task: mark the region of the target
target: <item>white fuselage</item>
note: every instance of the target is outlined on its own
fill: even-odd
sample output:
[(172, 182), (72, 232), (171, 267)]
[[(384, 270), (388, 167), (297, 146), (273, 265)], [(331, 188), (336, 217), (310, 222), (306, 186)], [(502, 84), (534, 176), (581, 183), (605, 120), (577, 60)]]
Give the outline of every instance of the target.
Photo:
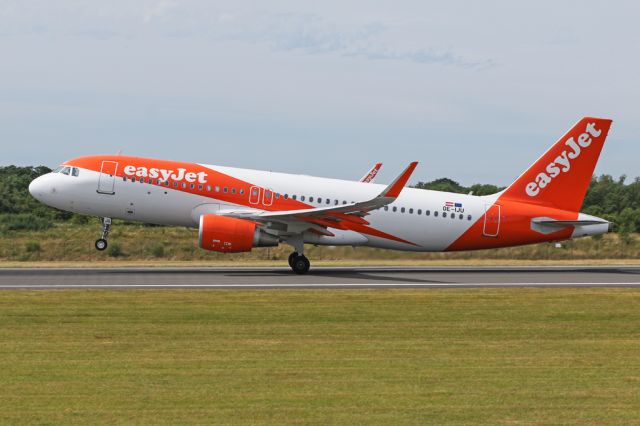
[[(237, 203), (217, 200), (215, 190), (216, 182), (209, 182), (213, 189), (204, 196), (181, 191), (171, 188), (115, 178), (113, 194), (102, 194), (97, 191), (100, 172), (82, 169), (77, 177), (59, 174), (49, 174), (42, 177), (39, 184), (50, 189), (38, 197), (43, 202), (57, 208), (81, 214), (122, 219), (155, 224), (197, 227), (201, 213), (219, 213), (236, 210), (263, 210), (247, 202), (249, 194), (237, 194)], [(305, 235), (305, 242), (323, 245), (361, 245), (384, 248), (417, 251), (443, 251), (485, 213), (485, 208), (494, 202), (498, 195), (480, 197), (476, 196), (409, 188), (405, 188), (396, 201), (387, 207), (372, 211), (366, 218), (371, 227), (404, 240), (411, 241), (413, 245), (371, 235), (364, 236), (350, 231), (337, 231), (335, 237), (320, 237), (314, 234)], [(317, 207), (354, 202), (373, 198), (384, 189), (385, 185), (290, 174), (207, 165), (202, 166), (272, 190), (274, 194), (291, 197)], [(447, 207), (447, 203), (454, 203), (454, 207)]]

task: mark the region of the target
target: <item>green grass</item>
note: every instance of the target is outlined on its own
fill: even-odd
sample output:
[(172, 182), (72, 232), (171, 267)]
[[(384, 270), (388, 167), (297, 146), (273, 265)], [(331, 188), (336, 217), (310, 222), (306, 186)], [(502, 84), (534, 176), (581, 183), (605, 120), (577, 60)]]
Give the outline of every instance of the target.
[(11, 291), (0, 292), (0, 423), (143, 423), (166, 424), (189, 423), (264, 424), (604, 424), (640, 423), (640, 291), (633, 289), (454, 289), (450, 290), (312, 291)]

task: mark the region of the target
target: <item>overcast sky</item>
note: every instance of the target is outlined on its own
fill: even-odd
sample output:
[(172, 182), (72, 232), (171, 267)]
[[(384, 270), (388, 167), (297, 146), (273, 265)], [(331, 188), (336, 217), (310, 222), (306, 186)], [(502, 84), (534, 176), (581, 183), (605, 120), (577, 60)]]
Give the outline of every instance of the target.
[(465, 184), (482, 183), (508, 184), (584, 114), (613, 118), (614, 123), (596, 172), (640, 176), (640, 32), (637, 21), (640, 14), (639, 1), (481, 1), (262, 1), (140, 1), (0, 0), (0, 164), (55, 166), (66, 159), (83, 155), (122, 152), (126, 154), (353, 179), (359, 178), (375, 161), (385, 162), (379, 181), (388, 182), (412, 160), (421, 161), (412, 182), (446, 176)]

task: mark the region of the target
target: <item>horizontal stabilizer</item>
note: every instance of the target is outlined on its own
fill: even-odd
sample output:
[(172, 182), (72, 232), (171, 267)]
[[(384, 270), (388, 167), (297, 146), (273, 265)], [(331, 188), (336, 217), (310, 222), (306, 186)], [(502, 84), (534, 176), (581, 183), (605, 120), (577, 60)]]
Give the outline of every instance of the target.
[(563, 220), (543, 219), (537, 220), (539, 219), (532, 219), (533, 222), (541, 225), (550, 226), (557, 226), (561, 227), (570, 226), (578, 226), (597, 225), (609, 223), (608, 221), (600, 220)]
[(600, 229), (601, 226), (606, 226), (608, 230), (610, 227), (610, 222), (596, 217), (584, 214), (580, 214), (578, 219), (574, 220), (558, 220), (547, 217), (539, 217), (531, 219), (531, 229), (542, 234), (548, 235), (562, 230), (568, 227), (572, 227), (575, 229), (580, 229), (583, 231), (590, 229)]

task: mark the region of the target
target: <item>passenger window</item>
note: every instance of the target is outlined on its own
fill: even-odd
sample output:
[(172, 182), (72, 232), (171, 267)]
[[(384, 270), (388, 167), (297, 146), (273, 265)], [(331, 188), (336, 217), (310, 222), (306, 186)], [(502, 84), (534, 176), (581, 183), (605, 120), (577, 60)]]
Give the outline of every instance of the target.
[(405, 209), (403, 206), (400, 211), (402, 212), (400, 213), (405, 213)]
[(203, 185), (199, 185), (198, 188), (200, 190), (204, 189), (203, 188)]
[(317, 200), (318, 204), (321, 204), (322, 202), (322, 198), (320, 197), (319, 196)]
[(300, 197), (301, 201), (305, 201), (305, 196), (302, 196)]
[(335, 203), (333, 204), (338, 205), (339, 204), (339, 200), (335, 199)]
[(186, 188), (187, 186), (187, 184), (186, 183), (182, 183), (182, 188)]
[(191, 183), (193, 184), (190, 184), (190, 189), (195, 189), (195, 184)]
[(236, 188), (232, 188), (231, 192), (233, 193), (231, 194), (236, 194)]
[(420, 209), (418, 209), (417, 212), (418, 215), (421, 215), (422, 214), (422, 210)]
[(224, 187), (223, 190), (224, 193), (228, 193), (228, 187)]
[(447, 213), (445, 212), (443, 212), (442, 215), (443, 218), (446, 218), (447, 217)]
[(347, 203), (344, 199), (342, 202), (343, 205), (346, 205)]
[(217, 184), (215, 187), (215, 192), (220, 192), (220, 188)]
[(309, 199), (309, 202), (313, 202), (314, 198), (312, 195)]
[(430, 214), (430, 210), (426, 210), (425, 213), (426, 216), (429, 216)]
[(292, 199), (295, 200), (297, 199), (297, 195), (292, 195)]
[(326, 200), (326, 204), (329, 205), (330, 203), (330, 199), (327, 198)]
[(438, 211), (434, 211), (434, 217), (438, 217)]
[(413, 214), (413, 208), (410, 208), (409, 210), (409, 214)]
[(280, 195), (281, 194), (277, 193), (275, 195), (276, 200), (280, 199)]
[(455, 219), (456, 215), (455, 217), (455, 213), (452, 213), (451, 215), (451, 219)]
[(173, 187), (176, 188), (178, 187), (178, 182), (174, 181), (173, 183)]
[(394, 206), (392, 210), (394, 211), (392, 212), (397, 212), (397, 207)]
[(212, 188), (210, 185), (207, 185), (206, 190), (209, 192), (211, 192)]
[(469, 221), (472, 220), (472, 216), (470, 215), (468, 215), (467, 218)]
[(289, 195), (288, 194), (284, 194), (284, 198), (285, 200), (289, 198)]
[(127, 181), (127, 177), (125, 176), (123, 176), (123, 181), (126, 182)]
[(242, 195), (245, 193), (245, 190), (242, 188), (239, 193)]
[(462, 220), (464, 216), (463, 214), (460, 214), (459, 217), (460, 220)]
[(387, 211), (388, 211), (388, 206), (384, 206), (384, 210)]

